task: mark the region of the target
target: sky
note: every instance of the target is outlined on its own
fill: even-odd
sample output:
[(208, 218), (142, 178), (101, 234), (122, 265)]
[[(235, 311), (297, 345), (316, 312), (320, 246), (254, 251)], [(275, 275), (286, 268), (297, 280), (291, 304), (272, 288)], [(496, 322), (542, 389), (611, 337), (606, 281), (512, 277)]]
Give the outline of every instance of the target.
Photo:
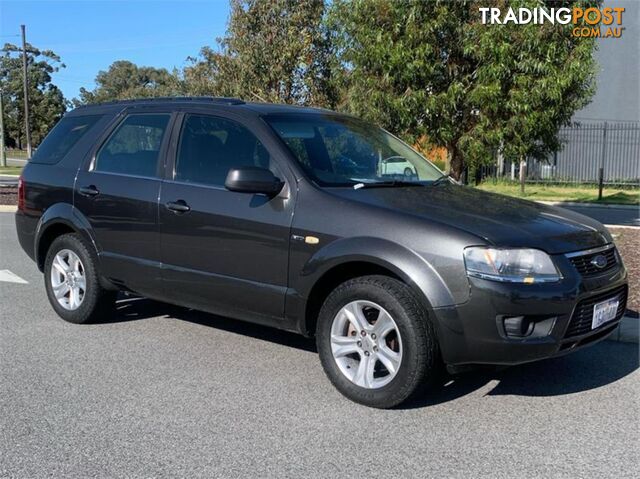
[(60, 56), (66, 67), (53, 76), (53, 81), (63, 92), (67, 99), (77, 98), (80, 87), (91, 89), (95, 87), (94, 79), (99, 70), (106, 70), (115, 60), (129, 60), (140, 66), (163, 67), (169, 69), (185, 66), (187, 56), (196, 56), (203, 45), (214, 46), (216, 38), (225, 33), (229, 10), (228, 0), (136, 0), (132, 1), (122, 0), (83, 1), (77, 0), (0, 0), (0, 43), (20, 43), (20, 25), (25, 23), (27, 41), (40, 49), (50, 49)]

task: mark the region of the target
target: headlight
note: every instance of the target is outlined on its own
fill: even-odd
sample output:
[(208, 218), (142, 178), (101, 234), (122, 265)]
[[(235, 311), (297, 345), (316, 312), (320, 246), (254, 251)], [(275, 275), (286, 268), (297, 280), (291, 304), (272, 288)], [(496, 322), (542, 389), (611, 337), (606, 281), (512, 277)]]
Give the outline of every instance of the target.
[(488, 247), (470, 247), (465, 249), (464, 256), (467, 273), (471, 276), (505, 282), (530, 283), (559, 281), (562, 277), (551, 259), (545, 252), (534, 249), (500, 249)]

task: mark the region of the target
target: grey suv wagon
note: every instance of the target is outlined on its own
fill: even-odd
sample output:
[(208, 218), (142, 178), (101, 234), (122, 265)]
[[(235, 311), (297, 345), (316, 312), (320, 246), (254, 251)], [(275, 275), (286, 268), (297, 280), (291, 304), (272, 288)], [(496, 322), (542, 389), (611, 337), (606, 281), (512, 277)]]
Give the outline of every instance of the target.
[(491, 194), (456, 184), (414, 150), (384, 130), (349, 116), (318, 109), (251, 103), (225, 98), (175, 98), (119, 102), (78, 108), (67, 114), (49, 134), (20, 178), (16, 223), (20, 244), (44, 273), (47, 294), (56, 314), (73, 323), (97, 321), (111, 315), (118, 290), (316, 337), (320, 360), (331, 382), (348, 398), (373, 407), (391, 407), (402, 402), (436, 377), (442, 363), (453, 369), (468, 364), (516, 364), (563, 354), (607, 337), (625, 313), (627, 275), (607, 230), (599, 222), (565, 210)]

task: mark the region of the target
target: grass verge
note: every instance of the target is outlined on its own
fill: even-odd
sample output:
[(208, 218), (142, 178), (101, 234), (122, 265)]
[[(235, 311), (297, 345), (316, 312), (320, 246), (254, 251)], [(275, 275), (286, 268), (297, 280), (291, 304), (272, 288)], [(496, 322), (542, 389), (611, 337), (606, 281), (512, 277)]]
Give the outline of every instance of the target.
[(529, 200), (578, 202), (587, 203), (638, 205), (640, 201), (640, 188), (616, 188), (604, 187), (602, 200), (598, 200), (598, 187), (593, 185), (558, 185), (526, 184), (524, 196), (520, 192), (520, 185), (516, 182), (487, 181), (477, 187), (483, 190)]
[(6, 167), (0, 167), (0, 175), (20, 175), (22, 171), (23, 167), (21, 166), (8, 166)]

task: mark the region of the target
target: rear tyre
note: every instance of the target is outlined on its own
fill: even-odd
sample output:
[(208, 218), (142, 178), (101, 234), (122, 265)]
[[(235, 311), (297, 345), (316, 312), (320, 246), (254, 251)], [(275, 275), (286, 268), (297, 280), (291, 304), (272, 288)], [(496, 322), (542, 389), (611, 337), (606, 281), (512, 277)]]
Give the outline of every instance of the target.
[(48, 250), (44, 266), (44, 273), (45, 285), (49, 301), (56, 312), (63, 320), (73, 323), (81, 324), (101, 321), (113, 315), (116, 296), (117, 292), (104, 289), (100, 284), (97, 267), (97, 257), (92, 248), (88, 247), (78, 234), (65, 234), (55, 239)]
[(432, 380), (439, 376), (441, 366), (437, 341), (433, 327), (425, 309), (408, 286), (398, 280), (384, 276), (364, 276), (347, 281), (336, 288), (327, 298), (322, 307), (319, 315), (316, 334), (317, 346), (322, 365), (330, 381), (344, 396), (358, 403), (377, 408), (390, 408), (398, 405), (419, 392)]

